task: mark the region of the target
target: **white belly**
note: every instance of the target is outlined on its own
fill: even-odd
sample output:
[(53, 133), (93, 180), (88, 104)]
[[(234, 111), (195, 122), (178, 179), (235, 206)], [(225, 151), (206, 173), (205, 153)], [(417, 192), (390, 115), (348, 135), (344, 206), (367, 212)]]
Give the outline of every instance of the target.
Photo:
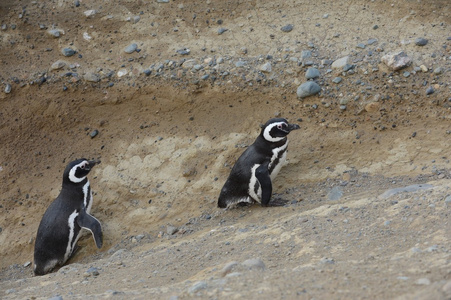
[[(255, 174), (256, 170), (260, 165), (261, 164), (256, 164), (252, 167), (251, 172), (251, 177), (248, 190), (248, 193), (251, 198), (259, 203), (261, 203), (261, 195), (262, 193), (261, 186)], [(257, 192), (255, 189), (257, 184)]]

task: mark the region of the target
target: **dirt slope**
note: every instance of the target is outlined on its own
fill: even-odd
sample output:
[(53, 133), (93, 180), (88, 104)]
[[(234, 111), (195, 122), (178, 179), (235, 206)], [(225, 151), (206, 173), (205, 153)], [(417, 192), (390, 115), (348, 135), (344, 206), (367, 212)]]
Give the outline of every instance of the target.
[[(0, 82), (0, 185), (2, 192), (0, 199), (0, 298), (5, 299), (47, 299), (58, 295), (65, 299), (91, 298), (184, 299), (192, 298), (379, 299), (451, 299), (450, 222), (451, 194), (450, 156), (451, 4), (446, 1), (255, 1), (96, 1), (35, 1), (22, 0), (0, 2)], [(63, 269), (42, 277), (32, 277), (34, 237), (43, 212), (60, 191), (62, 172), (69, 161), (81, 157), (101, 159), (102, 163), (89, 174), (94, 194), (93, 214), (102, 222), (105, 240), (99, 251), (88, 234), (79, 241), (80, 249)], [(290, 135), (289, 161), (273, 184), (273, 197), (289, 201), (285, 207), (265, 208), (253, 206), (224, 211), (216, 207), (217, 196), (235, 160), (259, 133), (259, 125), (274, 116), (283, 116), (302, 127)], [(320, 70), (321, 93), (301, 100), (295, 95), (310, 65)], [(391, 71), (381, 60), (382, 55), (402, 49), (412, 58), (412, 64), (401, 71)], [(332, 68), (331, 62), (349, 55), (350, 71)], [(135, 42), (138, 50), (128, 55), (123, 50)], [(62, 56), (64, 47), (77, 51), (72, 57)], [(419, 36), (428, 40), (425, 46), (415, 45)], [(47, 32), (52, 28), (61, 33), (57, 39)], [(293, 30), (286, 32), (280, 29), (291, 23)], [(56, 61), (62, 61), (61, 68), (51, 69)], [(85, 17), (87, 10), (96, 10), (93, 16)], [(261, 69), (269, 61), (272, 71)], [(343, 78), (339, 84), (332, 82), (337, 77)]]

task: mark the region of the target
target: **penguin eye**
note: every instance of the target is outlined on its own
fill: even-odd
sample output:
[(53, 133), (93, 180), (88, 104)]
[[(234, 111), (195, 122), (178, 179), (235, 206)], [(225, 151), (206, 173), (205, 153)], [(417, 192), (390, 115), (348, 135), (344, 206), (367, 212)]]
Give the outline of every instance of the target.
[(85, 169), (85, 165), (84, 164), (80, 166), (81, 169)]
[(278, 125), (277, 126), (278, 129), (282, 129), (282, 125), (280, 124)]

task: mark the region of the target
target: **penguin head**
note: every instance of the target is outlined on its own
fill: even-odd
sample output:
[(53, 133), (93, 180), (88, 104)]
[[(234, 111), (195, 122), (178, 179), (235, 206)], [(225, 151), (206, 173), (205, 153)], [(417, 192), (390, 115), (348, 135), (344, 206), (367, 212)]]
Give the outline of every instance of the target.
[(282, 140), (293, 130), (299, 129), (301, 127), (296, 124), (290, 124), (286, 119), (282, 118), (273, 118), (268, 121), (263, 125), (261, 126), (262, 128), (261, 134), (266, 141), (273, 142), (278, 142)]
[(100, 160), (92, 160), (90, 161), (86, 159), (82, 158), (83, 159), (78, 159), (73, 161), (68, 164), (64, 172), (63, 178), (63, 182), (67, 182), (76, 184), (81, 182), (85, 180), (86, 176), (88, 175), (91, 170), (93, 166), (100, 163)]

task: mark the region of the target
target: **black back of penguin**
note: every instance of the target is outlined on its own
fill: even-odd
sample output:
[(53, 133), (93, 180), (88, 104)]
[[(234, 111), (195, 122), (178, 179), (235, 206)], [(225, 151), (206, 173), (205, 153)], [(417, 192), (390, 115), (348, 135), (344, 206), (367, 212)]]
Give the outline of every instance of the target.
[[(100, 249), (102, 242), (102, 236), (100, 223), (93, 217), (88, 214), (92, 203), (90, 185), (87, 176), (91, 169), (99, 161), (89, 161), (85, 159), (79, 159), (68, 164), (63, 174), (63, 181), (61, 191), (57, 198), (53, 201), (47, 209), (40, 223), (37, 234), (35, 243), (34, 262), (34, 271), (36, 275), (43, 275), (49, 272), (58, 265), (63, 265), (70, 257), (74, 252), (81, 228), (85, 227), (93, 233), (97, 245)], [(80, 226), (80, 219), (84, 222), (85, 226)]]
[(221, 190), (218, 200), (218, 206), (222, 208), (229, 207), (242, 202), (246, 203), (259, 202), (264, 206), (268, 206), (269, 198), (272, 192), (272, 181), (280, 170), (281, 166), (284, 164), (288, 142), (287, 135), (293, 130), (299, 129), (299, 126), (295, 124), (289, 124), (287, 120), (283, 118), (275, 118), (269, 120), (262, 127), (260, 134), (252, 145), (248, 147), (238, 159), (231, 171), (229, 176)]

